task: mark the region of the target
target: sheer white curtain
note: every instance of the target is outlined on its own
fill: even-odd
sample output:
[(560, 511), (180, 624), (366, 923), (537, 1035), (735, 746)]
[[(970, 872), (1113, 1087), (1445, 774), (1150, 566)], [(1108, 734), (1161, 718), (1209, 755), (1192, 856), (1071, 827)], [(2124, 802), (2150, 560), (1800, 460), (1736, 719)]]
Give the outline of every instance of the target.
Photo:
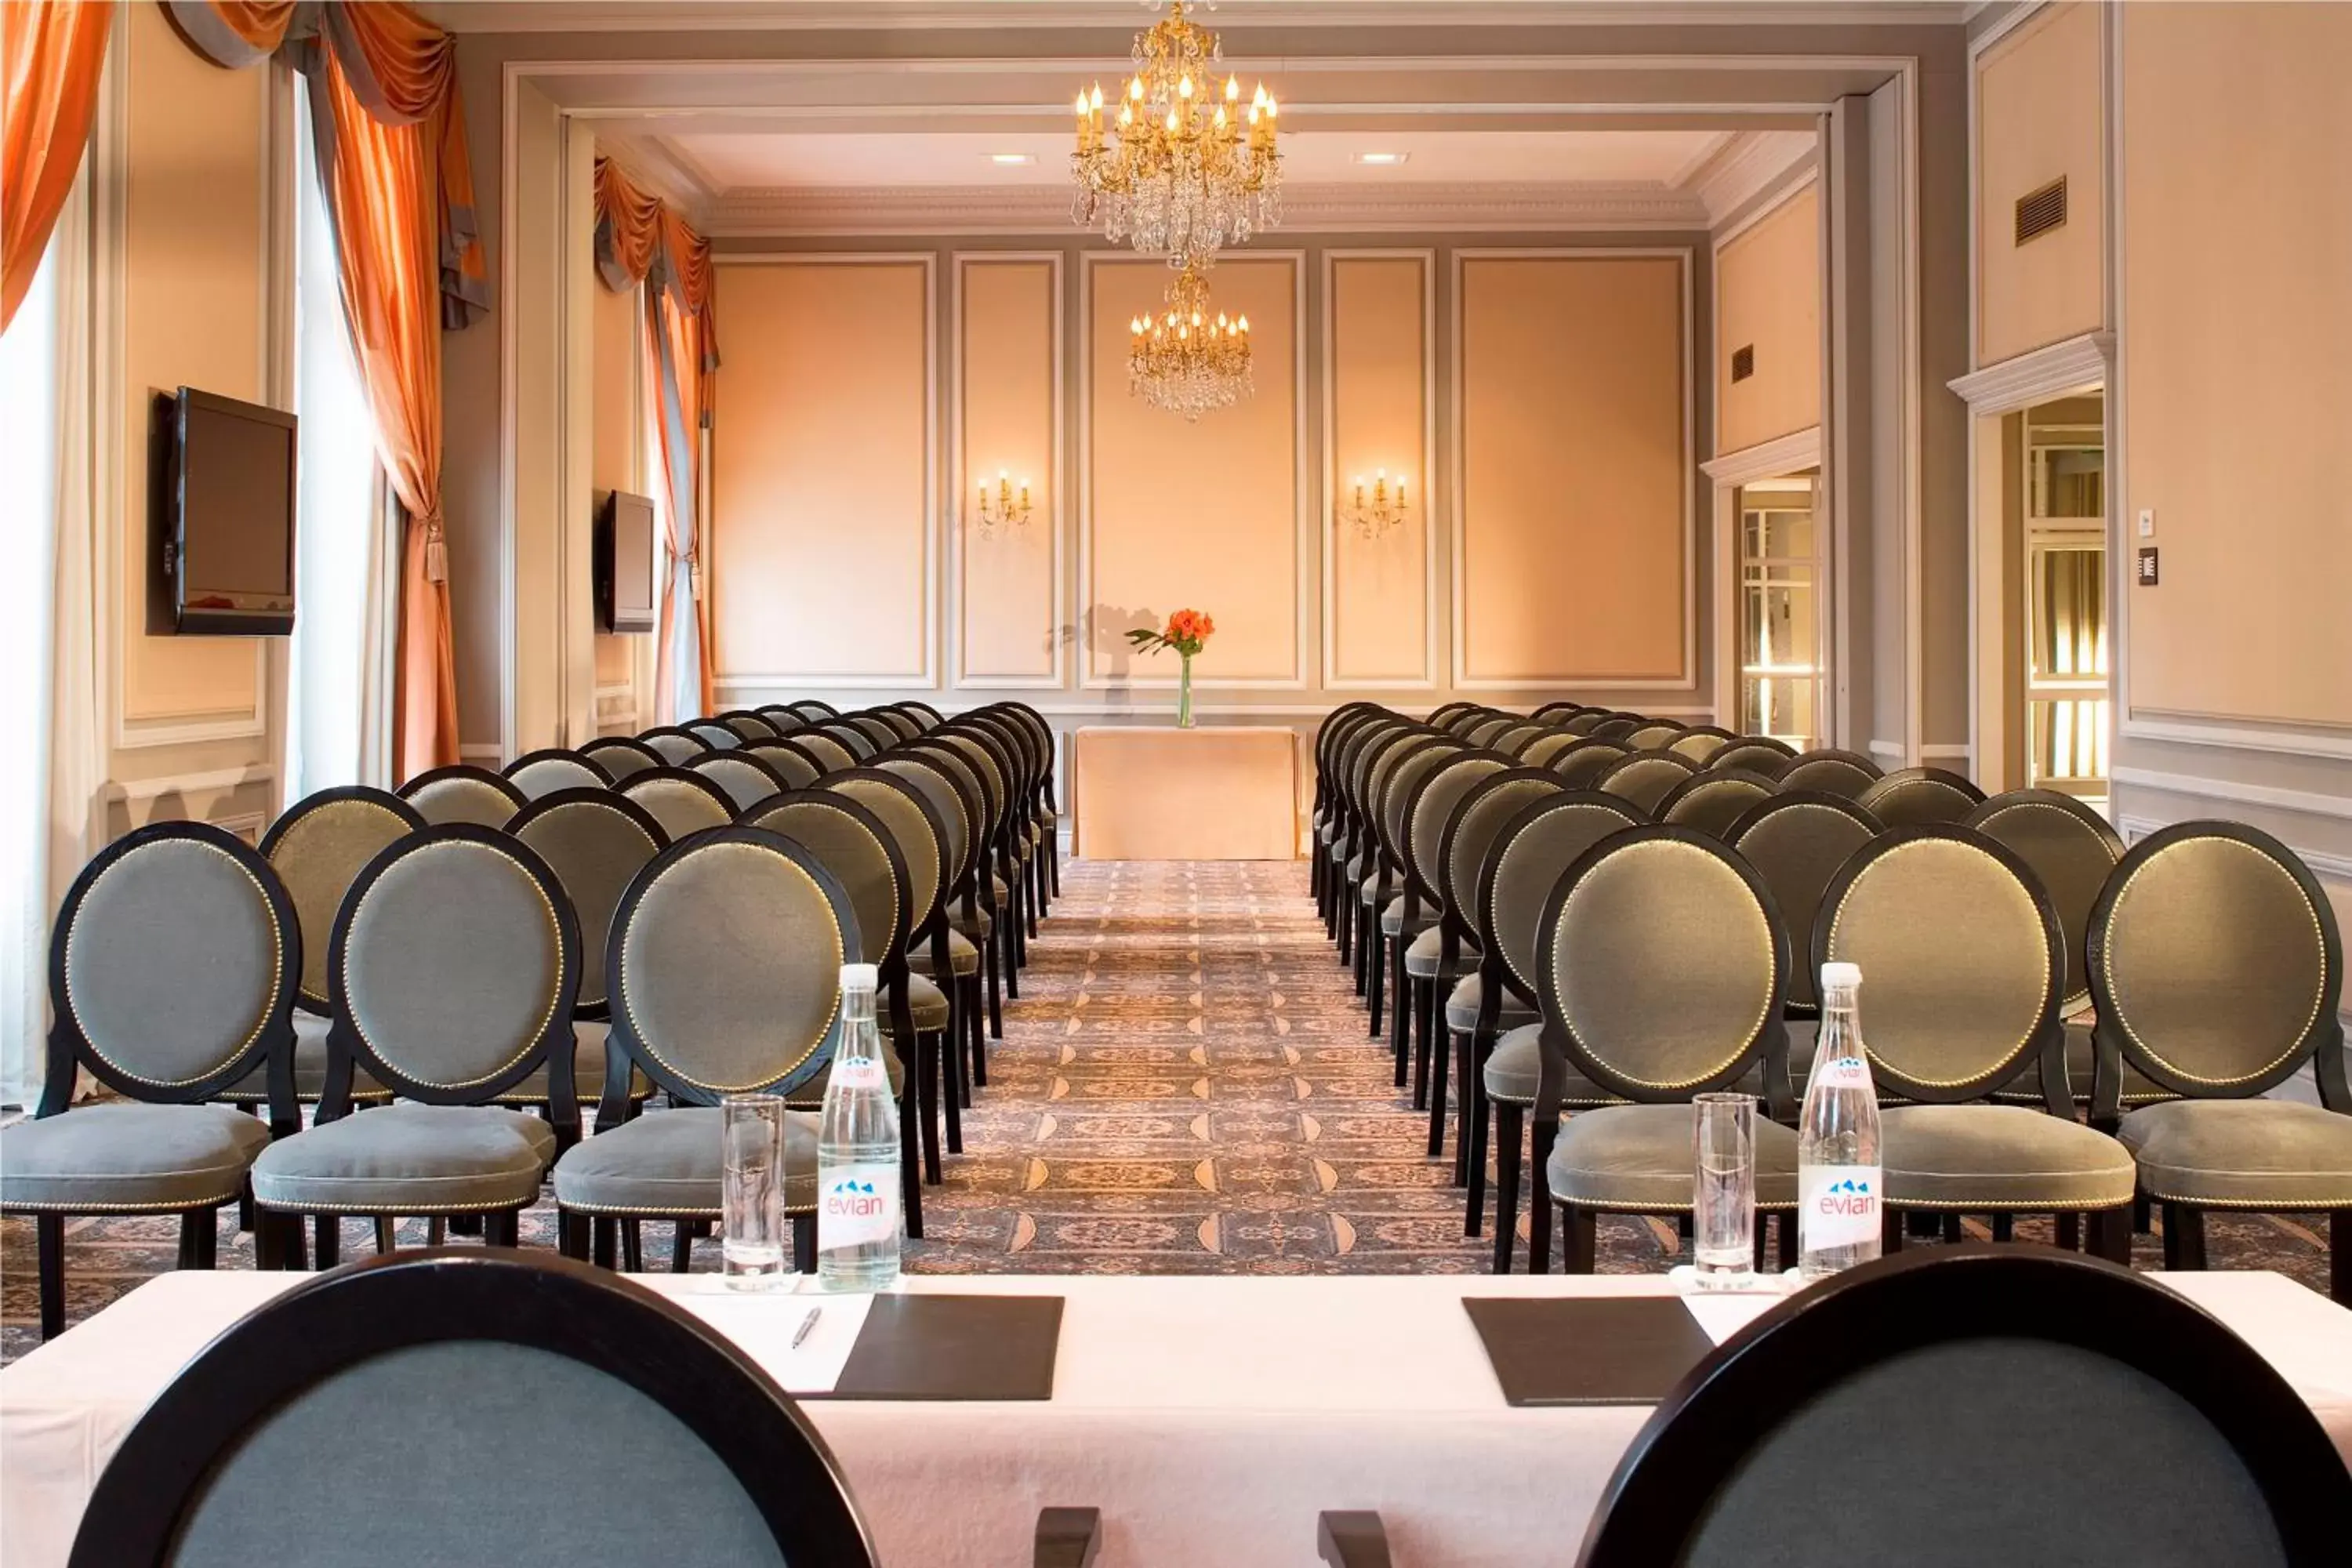
[(0, 342), (0, 521), (10, 563), (27, 588), (12, 614), (0, 617), (0, 732), (36, 738), (29, 764), (0, 770), (0, 1102), (28, 1107), (37, 1098), (44, 1073), (49, 923), (55, 909), (94, 846), (93, 805), (100, 777), (95, 669), (95, 545), (88, 181), (86, 175), (69, 198), (31, 289)]
[[(298, 615), (289, 659), (285, 797), (289, 803), (321, 788), (357, 783), (389, 784), (391, 624), (386, 585), (397, 581), (388, 557), (398, 531), (389, 521), (390, 498), (375, 457), (371, 416), (351, 347), (341, 293), (333, 233), (315, 161), (313, 139), (306, 123), (298, 128), (297, 392), (299, 445), (297, 536)], [(309, 118), (309, 95), (297, 93), (298, 114)]]

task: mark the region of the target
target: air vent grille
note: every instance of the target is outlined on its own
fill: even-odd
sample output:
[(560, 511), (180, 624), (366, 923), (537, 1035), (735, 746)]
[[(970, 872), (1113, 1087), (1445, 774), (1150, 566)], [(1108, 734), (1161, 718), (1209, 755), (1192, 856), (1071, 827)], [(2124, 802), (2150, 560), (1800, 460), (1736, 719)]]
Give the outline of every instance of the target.
[(1730, 378), (1735, 383), (1747, 379), (1754, 374), (1754, 349), (1752, 344), (1738, 348), (1732, 354)]
[(2015, 245), (2020, 247), (2064, 225), (2068, 215), (2067, 179), (2062, 177), (2018, 199), (2015, 205)]

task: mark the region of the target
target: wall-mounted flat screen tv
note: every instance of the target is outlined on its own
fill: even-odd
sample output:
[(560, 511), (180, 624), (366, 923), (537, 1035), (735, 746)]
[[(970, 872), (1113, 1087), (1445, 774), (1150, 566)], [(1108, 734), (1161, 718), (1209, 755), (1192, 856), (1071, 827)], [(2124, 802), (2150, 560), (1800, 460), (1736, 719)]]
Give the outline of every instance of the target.
[(291, 635), (296, 602), (297, 418), (293, 414), (183, 387), (170, 397), (158, 397), (163, 464), (157, 521), (162, 539), (159, 589), (171, 610), (172, 625), (163, 628), (186, 635)]
[(609, 633), (650, 633), (656, 628), (657, 608), (655, 599), (656, 566), (656, 515), (650, 498), (614, 490), (604, 497), (596, 520), (593, 557), (598, 630)]

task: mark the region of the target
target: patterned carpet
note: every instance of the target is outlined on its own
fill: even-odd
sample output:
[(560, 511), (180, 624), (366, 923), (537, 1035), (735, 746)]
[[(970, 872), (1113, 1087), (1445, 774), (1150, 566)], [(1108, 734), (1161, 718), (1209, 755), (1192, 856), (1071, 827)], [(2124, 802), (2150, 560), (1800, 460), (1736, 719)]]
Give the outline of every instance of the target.
[[(927, 1239), (908, 1246), (908, 1267), (919, 1272), (1285, 1273), (1479, 1272), (1487, 1268), (1488, 1243), (1465, 1239), (1450, 1164), (1424, 1157), (1425, 1120), (1391, 1084), (1392, 1069), (1312, 910), (1302, 864), (1126, 862), (1066, 865), (1064, 896), (1043, 930), (990, 1062), (990, 1083), (964, 1116), (965, 1154), (947, 1160), (945, 1186), (925, 1191)], [(69, 1318), (77, 1321), (174, 1261), (176, 1221), (83, 1218), (68, 1226)], [(2304, 1215), (2210, 1219), (2209, 1255), (2214, 1268), (2273, 1268), (2325, 1289), (2325, 1231)], [(0, 1221), (0, 1361), (31, 1348), (37, 1321), (29, 1220)], [(1654, 1271), (1672, 1262), (1679, 1244), (1671, 1225), (1628, 1218), (1603, 1222), (1599, 1252), (1603, 1271)], [(544, 1204), (524, 1219), (526, 1246), (552, 1246), (553, 1210)], [(223, 1226), (221, 1267), (251, 1267), (250, 1241)], [(656, 1268), (668, 1256), (663, 1227), (648, 1226), (647, 1261)], [(346, 1257), (365, 1252), (362, 1226), (345, 1228)], [(2141, 1237), (2137, 1262), (2157, 1266), (2158, 1243)], [(716, 1267), (715, 1242), (698, 1244), (695, 1267)], [(403, 1244), (423, 1242), (420, 1221), (402, 1226)], [(2021, 1236), (2047, 1237), (2047, 1225), (2025, 1222)]]

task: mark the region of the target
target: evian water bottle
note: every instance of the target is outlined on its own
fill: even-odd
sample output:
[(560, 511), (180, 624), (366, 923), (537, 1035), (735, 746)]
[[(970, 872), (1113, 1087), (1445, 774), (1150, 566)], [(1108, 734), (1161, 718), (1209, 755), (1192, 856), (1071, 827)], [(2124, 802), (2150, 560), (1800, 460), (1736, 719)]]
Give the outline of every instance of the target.
[(841, 970), (842, 1036), (819, 1118), (817, 1239), (819, 1282), (827, 1290), (868, 1292), (887, 1289), (899, 1278), (901, 1247), (900, 1128), (898, 1108), (881, 1056), (877, 1020), (877, 971), (872, 964), (848, 964)]
[(1880, 1121), (1872, 1076), (1856, 1017), (1860, 969), (1852, 963), (1830, 963), (1821, 969), (1822, 1015), (1816, 1051), (1799, 1121), (1799, 1184), (1800, 1279), (1809, 1282), (1880, 1257), (1882, 1243)]

